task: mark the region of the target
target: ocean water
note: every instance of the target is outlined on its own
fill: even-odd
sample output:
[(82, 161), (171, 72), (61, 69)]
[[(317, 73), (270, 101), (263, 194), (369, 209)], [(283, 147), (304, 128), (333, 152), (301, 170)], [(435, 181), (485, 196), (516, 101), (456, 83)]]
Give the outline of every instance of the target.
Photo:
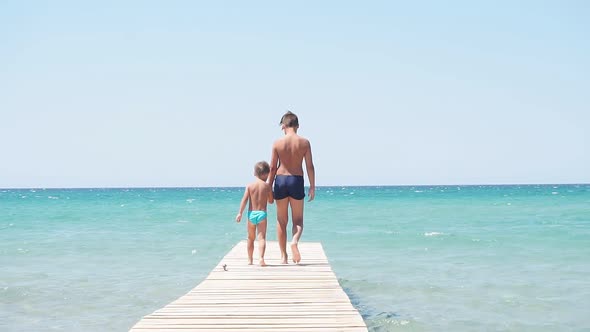
[[(371, 331), (590, 331), (590, 185), (526, 185), (510, 186), (325, 187), (317, 188), (316, 200), (306, 205), (303, 241), (321, 241), (342, 286), (362, 315)], [(186, 293), (200, 282), (235, 243), (245, 238), (245, 224), (236, 224), (233, 219), (238, 208), (243, 188), (69, 189), (0, 190), (0, 331), (126, 331), (139, 319)], [(276, 240), (276, 224), (271, 221), (267, 239)], [(274, 205), (268, 210), (271, 216), (276, 215)]]

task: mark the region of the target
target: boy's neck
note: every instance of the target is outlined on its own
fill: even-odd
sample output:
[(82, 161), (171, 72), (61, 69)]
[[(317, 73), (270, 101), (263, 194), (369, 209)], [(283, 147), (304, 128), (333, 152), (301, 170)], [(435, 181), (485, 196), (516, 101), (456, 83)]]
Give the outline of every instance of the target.
[(297, 128), (289, 127), (285, 128), (284, 127), (284, 131), (285, 135), (293, 134), (297, 134)]

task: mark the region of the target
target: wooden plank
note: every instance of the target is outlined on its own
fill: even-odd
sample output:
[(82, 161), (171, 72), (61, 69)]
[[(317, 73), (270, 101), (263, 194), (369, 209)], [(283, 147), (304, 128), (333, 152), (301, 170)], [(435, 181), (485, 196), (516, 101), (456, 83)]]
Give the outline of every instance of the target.
[(309, 327), (299, 326), (295, 327), (285, 326), (274, 326), (270, 327), (256, 326), (229, 327), (225, 326), (213, 327), (179, 327), (175, 328), (159, 327), (142, 327), (134, 328), (134, 331), (153, 332), (176, 332), (180, 331), (184, 332), (195, 331), (211, 331), (220, 332), (218, 331), (231, 332), (256, 331), (261, 332), (272, 332), (276, 331), (287, 332), (314, 331), (321, 331), (360, 332), (367, 332), (367, 327)]
[[(131, 328), (132, 332), (141, 332), (238, 331), (259, 331), (263, 332), (278, 331), (340, 331), (359, 332), (368, 330), (362, 318), (338, 283), (320, 243), (300, 243), (300, 250), (302, 254), (302, 264), (296, 265), (292, 264), (284, 265), (280, 263), (280, 255), (277, 242), (268, 241), (265, 260), (268, 266), (247, 265), (246, 250), (246, 242), (242, 241), (235, 245), (202, 282), (182, 297), (149, 315), (145, 316)], [(259, 255), (255, 246), (255, 258)]]
[(262, 316), (259, 310), (258, 311), (250, 310), (244, 310), (242, 311), (234, 310), (230, 313), (223, 313), (211, 311), (206, 311), (202, 312), (199, 310), (189, 311), (165, 311), (151, 314), (143, 319), (153, 318), (174, 317), (223, 317), (228, 318), (249, 316), (247, 317), (340, 317), (344, 316), (359, 315), (353, 308), (349, 308), (347, 309), (342, 309), (328, 310), (319, 312), (315, 312), (311, 310), (282, 310), (268, 311)]
[(338, 316), (327, 319), (324, 317), (291, 317), (289, 318), (273, 316), (263, 316), (257, 317), (247, 316), (243, 316), (228, 318), (221, 320), (217, 317), (147, 317), (137, 324), (144, 325), (220, 325), (306, 325), (313, 324), (317, 326), (328, 324), (342, 326), (357, 326), (363, 322), (360, 317), (352, 315), (345, 316)]
[(197, 330), (201, 328), (208, 329), (216, 329), (225, 331), (228, 328), (247, 328), (251, 329), (272, 328), (306, 328), (310, 329), (323, 327), (326, 328), (337, 328), (362, 327), (362, 326), (351, 324), (338, 324), (327, 321), (324, 323), (317, 323), (285, 324), (279, 322), (275, 324), (238, 324), (234, 325), (216, 324), (193, 324), (195, 325), (188, 324), (184, 325), (174, 324), (167, 324), (145, 325), (138, 323), (139, 327), (144, 329), (148, 328), (159, 329), (184, 329), (189, 328)]

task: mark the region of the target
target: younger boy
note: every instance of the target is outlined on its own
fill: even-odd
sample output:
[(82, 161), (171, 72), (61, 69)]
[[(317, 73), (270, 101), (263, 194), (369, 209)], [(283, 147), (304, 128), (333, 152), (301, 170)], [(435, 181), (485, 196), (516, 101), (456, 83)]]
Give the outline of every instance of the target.
[(266, 182), (270, 172), (270, 167), (267, 162), (262, 161), (255, 164), (254, 173), (256, 180), (247, 185), (240, 205), (239, 212), (236, 217), (236, 222), (240, 222), (247, 202), (249, 202), (248, 211), (248, 239), (247, 243), (248, 259), (248, 264), (252, 266), (253, 260), (254, 241), (257, 233), (259, 246), (260, 258), (259, 262), (260, 266), (265, 266), (264, 256), (266, 245), (267, 215), (267, 202), (271, 204), (274, 202), (271, 186)]

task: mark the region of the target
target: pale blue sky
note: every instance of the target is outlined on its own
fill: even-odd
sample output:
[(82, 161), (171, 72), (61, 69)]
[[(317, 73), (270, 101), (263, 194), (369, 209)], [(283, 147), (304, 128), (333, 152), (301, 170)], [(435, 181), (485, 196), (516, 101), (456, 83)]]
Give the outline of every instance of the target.
[(2, 1), (0, 9), (0, 187), (242, 186), (250, 180), (254, 162), (270, 158), (271, 142), (282, 135), (277, 123), (287, 108), (300, 115), (300, 133), (311, 140), (315, 159), (318, 185), (491, 184), (504, 183), (590, 183), (590, 5), (584, 1), (402, 1), (207, 1)]

